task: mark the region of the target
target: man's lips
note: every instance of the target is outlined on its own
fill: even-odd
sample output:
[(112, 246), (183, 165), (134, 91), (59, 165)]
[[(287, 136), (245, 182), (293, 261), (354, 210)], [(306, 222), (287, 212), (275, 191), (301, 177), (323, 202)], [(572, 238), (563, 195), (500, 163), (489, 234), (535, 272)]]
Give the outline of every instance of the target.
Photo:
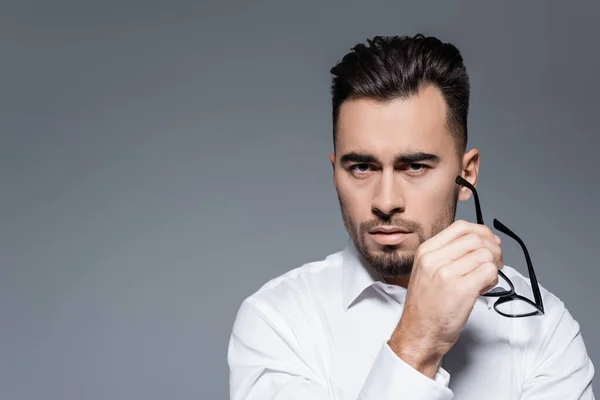
[(406, 229), (395, 226), (380, 226), (370, 230), (369, 233), (374, 234), (389, 234), (400, 233), (404, 234), (409, 233), (411, 232), (407, 230)]
[(369, 231), (372, 238), (377, 242), (383, 245), (398, 245), (411, 233), (407, 230), (396, 226), (379, 226)]

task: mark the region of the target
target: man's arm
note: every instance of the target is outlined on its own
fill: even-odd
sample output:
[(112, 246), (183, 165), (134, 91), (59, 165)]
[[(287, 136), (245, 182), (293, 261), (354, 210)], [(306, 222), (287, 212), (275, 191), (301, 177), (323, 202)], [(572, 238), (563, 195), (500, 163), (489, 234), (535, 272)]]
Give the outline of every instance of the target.
[(525, 382), (521, 400), (595, 400), (591, 384), (594, 373), (594, 367), (587, 353), (578, 322), (574, 319), (561, 301), (555, 298), (556, 306), (551, 315), (547, 315), (542, 318), (549, 318), (548, 325), (544, 330), (545, 336), (540, 339), (536, 358), (533, 362), (534, 367), (530, 375)]
[[(326, 372), (309, 360), (305, 355), (301, 344), (283, 316), (263, 311), (249, 301), (244, 301), (239, 309), (234, 325), (228, 348), (228, 362), (230, 370), (230, 400), (326, 400), (339, 399), (335, 394)], [(404, 398), (414, 400), (451, 400), (454, 394), (448, 389), (448, 374), (441, 369), (432, 380), (401, 360), (390, 348), (387, 343), (382, 343), (381, 349), (376, 358), (357, 398), (367, 400), (395, 400)]]

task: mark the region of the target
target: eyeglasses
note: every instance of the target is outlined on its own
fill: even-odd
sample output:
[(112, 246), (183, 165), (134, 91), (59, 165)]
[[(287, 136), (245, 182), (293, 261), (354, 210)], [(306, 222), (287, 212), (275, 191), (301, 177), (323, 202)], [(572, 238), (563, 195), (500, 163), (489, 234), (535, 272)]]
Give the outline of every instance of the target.
[[(487, 297), (499, 297), (494, 305), (494, 309), (500, 314), (506, 317), (513, 318), (525, 317), (537, 315), (544, 315), (544, 309), (539, 287), (528, 251), (523, 241), (513, 232), (498, 220), (494, 219), (493, 224), (496, 229), (517, 241), (523, 250), (525, 257), (535, 302), (527, 298), (516, 293), (513, 284), (503, 272), (499, 270), (499, 281), (497, 286), (489, 292), (481, 295)], [(459, 185), (466, 187), (473, 192), (475, 204), (478, 224), (484, 224), (478, 196), (477, 192), (474, 186), (460, 176), (456, 176), (455, 182)]]

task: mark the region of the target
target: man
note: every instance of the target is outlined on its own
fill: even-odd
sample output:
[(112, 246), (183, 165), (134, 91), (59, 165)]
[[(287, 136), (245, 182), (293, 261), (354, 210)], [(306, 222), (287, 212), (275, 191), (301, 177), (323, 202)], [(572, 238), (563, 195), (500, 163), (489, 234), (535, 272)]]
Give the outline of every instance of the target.
[(502, 262), (501, 239), (483, 224), (454, 220), (457, 202), (468, 200), (477, 183), (480, 158), (477, 149), (467, 150), (468, 76), (458, 49), (433, 37), (378, 37), (356, 46), (331, 71), (334, 76), (332, 88), (334, 152), (329, 156), (344, 223), (350, 237), (346, 248), (317, 262), (308, 263), (270, 281), (243, 302), (235, 320), (228, 351), (231, 399), (239, 400), (461, 399), (468, 400), (594, 399), (591, 384), (594, 371), (577, 324), (560, 300), (540, 286), (540, 298), (529, 304), (532, 313), (517, 316), (517, 300), (496, 306), (494, 291), (506, 289), (505, 275), (517, 294), (532, 293), (531, 281)]

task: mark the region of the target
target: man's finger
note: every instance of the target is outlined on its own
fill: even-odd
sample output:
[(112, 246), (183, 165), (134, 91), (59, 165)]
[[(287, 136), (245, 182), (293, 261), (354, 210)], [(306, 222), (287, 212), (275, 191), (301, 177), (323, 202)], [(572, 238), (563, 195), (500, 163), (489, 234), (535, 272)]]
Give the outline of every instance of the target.
[(462, 278), (463, 282), (464, 288), (471, 293), (479, 295), (487, 289), (496, 286), (498, 282), (498, 270), (496, 265), (492, 263), (486, 263), (481, 265), (471, 272)]
[(495, 241), (495, 235), (487, 226), (473, 223), (461, 220), (458, 220), (423, 243), (420, 247), (419, 251), (423, 253), (431, 252), (440, 249), (459, 237), (466, 235), (470, 233), (474, 233), (487, 238), (490, 240)]

